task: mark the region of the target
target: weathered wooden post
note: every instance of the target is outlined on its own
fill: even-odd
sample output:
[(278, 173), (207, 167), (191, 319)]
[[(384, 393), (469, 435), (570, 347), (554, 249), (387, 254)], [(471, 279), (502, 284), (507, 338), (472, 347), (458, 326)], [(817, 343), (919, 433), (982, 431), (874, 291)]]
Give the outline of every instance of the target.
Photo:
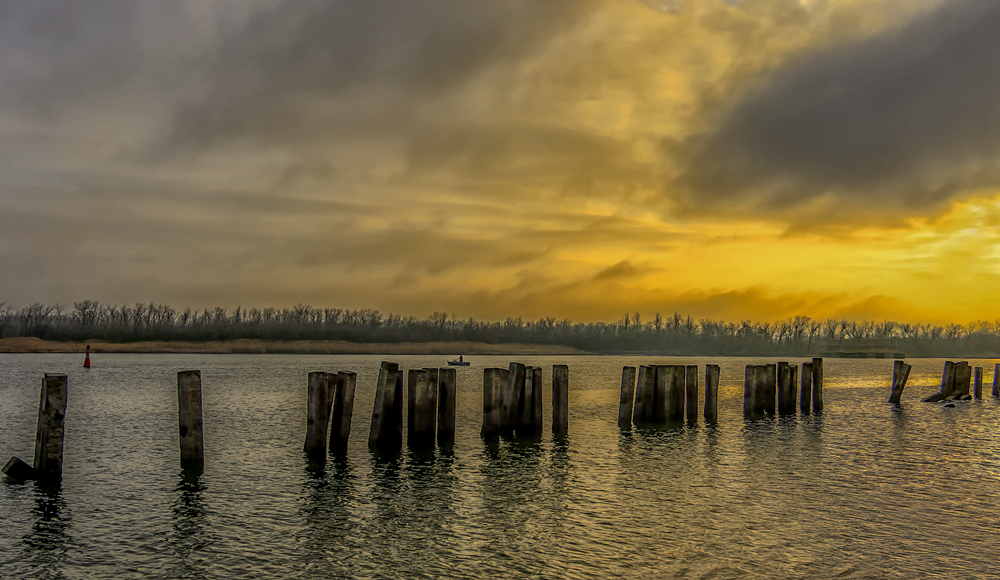
[(717, 422), (718, 418), (718, 388), (720, 377), (720, 369), (719, 365), (709, 364), (706, 367), (705, 390), (705, 401), (704, 416), (706, 423), (713, 424)]
[(952, 361), (946, 361), (944, 365), (941, 384), (939, 392), (924, 398), (920, 402), (939, 402), (952, 395), (955, 389), (956, 375), (957, 364)]
[(370, 432), (369, 437), (369, 448), (374, 451), (398, 453), (402, 448), (403, 410), (403, 397), (402, 376), (397, 363), (383, 361), (380, 366)]
[(185, 469), (195, 471), (203, 470), (204, 463), (203, 421), (202, 410), (201, 381), (200, 370), (179, 371), (177, 376), (178, 384), (178, 402), (179, 436), (181, 467)]
[(568, 433), (568, 400), (569, 374), (567, 365), (553, 365), (552, 378), (553, 424), (553, 435), (557, 437), (565, 437)]
[(438, 398), (437, 435), (438, 445), (443, 449), (448, 450), (454, 445), (455, 435), (456, 413), (457, 379), (456, 369), (450, 368), (440, 368), (438, 375)]
[(809, 413), (811, 409), (812, 381), (812, 362), (808, 363), (802, 363), (800, 401), (800, 412), (805, 413)]
[(532, 400), (532, 410), (534, 434), (536, 439), (540, 440), (543, 433), (543, 371), (541, 367), (533, 367), (533, 382), (534, 386)]
[(696, 423), (698, 415), (698, 391), (699, 387), (698, 380), (698, 365), (687, 365), (686, 370), (685, 384), (686, 392), (686, 418), (689, 423)]
[(777, 362), (778, 400), (778, 415), (787, 415), (795, 413), (796, 389), (796, 385), (793, 378), (793, 366), (786, 362)]
[(333, 400), (333, 392), (335, 388), (335, 375), (325, 372), (310, 372), (308, 376), (307, 397), (307, 425), (306, 436), (303, 450), (313, 461), (321, 461), (325, 459), (327, 450), (328, 431)]
[(356, 386), (356, 373), (340, 371), (336, 374), (332, 415), (330, 428), (329, 449), (332, 454), (341, 455), (346, 453), (348, 441), (352, 425), (353, 410)]
[(685, 408), (686, 390), (685, 386), (686, 378), (686, 367), (682, 365), (668, 365), (662, 367), (666, 382), (666, 400), (664, 404), (656, 404), (660, 408), (665, 409), (666, 416), (657, 418), (657, 422), (679, 423), (685, 421)]
[(633, 405), (635, 398), (636, 367), (623, 366), (621, 386), (618, 425), (619, 429), (626, 430), (631, 429), (632, 423)]
[(906, 384), (912, 366), (901, 360), (895, 360), (892, 378), (892, 384), (890, 397), (888, 402), (892, 404), (900, 404), (901, 396)]
[(765, 367), (765, 374), (766, 380), (759, 385), (763, 390), (763, 396), (761, 397), (762, 405), (762, 412), (771, 416), (775, 415), (776, 411), (777, 381), (777, 364), (766, 364)]
[(515, 413), (516, 417), (515, 431), (517, 438), (531, 438), (534, 434), (534, 430), (532, 420), (533, 400), (535, 387), (534, 380), (534, 367), (525, 365), (524, 378), (520, 396), (518, 399), (518, 406)]
[(63, 447), (65, 428), (65, 415), (67, 407), (68, 391), (67, 375), (46, 373), (43, 378), (40, 399), (33, 466), (37, 477), (44, 480), (59, 481), (62, 477)]
[(484, 370), (483, 391), (483, 422), (481, 432), (481, 437), (489, 439), (499, 436), (502, 399), (502, 369), (496, 368), (488, 368)]
[(500, 428), (501, 434), (508, 437), (513, 435), (518, 418), (517, 413), (524, 390), (525, 365), (513, 361), (509, 366), (509, 377), (503, 387), (501, 419), (501, 424)]
[(972, 374), (972, 369), (967, 361), (962, 361), (956, 366), (955, 387), (955, 392), (952, 394), (961, 397), (970, 395), (970, 391)]
[(992, 388), (992, 396), (996, 398), (1000, 396), (1000, 363), (995, 364), (993, 377)]
[(982, 399), (982, 389), (983, 367), (975, 367), (974, 371), (973, 390), (973, 394), (975, 399)]
[(635, 403), (633, 413), (633, 420), (636, 425), (650, 422), (655, 396), (655, 384), (656, 366), (639, 365), (636, 388)]
[(812, 398), (813, 412), (816, 413), (823, 411), (824, 407), (823, 386), (824, 386), (823, 371), (823, 358), (813, 358), (812, 363), (812, 390), (813, 388)]
[[(408, 401), (408, 413), (409, 419), (407, 435), (407, 444), (410, 449), (416, 451), (425, 451), (434, 447), (436, 431), (436, 401), (437, 381), (432, 379), (432, 374), (429, 369), (410, 369), (408, 375), (408, 391), (411, 397)], [(436, 369), (432, 369), (434, 375), (438, 374)]]
[(763, 365), (747, 365), (745, 373), (744, 410), (744, 415), (745, 419), (758, 419), (763, 418), (766, 392), (766, 384), (768, 380), (768, 375), (767, 366)]
[(671, 386), (672, 387), (673, 366), (657, 365), (653, 367), (654, 369), (654, 380), (653, 399), (649, 419), (653, 423), (664, 423), (671, 414), (673, 406)]

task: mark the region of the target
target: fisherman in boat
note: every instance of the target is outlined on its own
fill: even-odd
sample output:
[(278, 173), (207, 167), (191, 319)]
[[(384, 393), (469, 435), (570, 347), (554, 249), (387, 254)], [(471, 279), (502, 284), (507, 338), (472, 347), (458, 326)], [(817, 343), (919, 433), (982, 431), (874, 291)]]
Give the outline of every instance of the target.
[(463, 355), (460, 355), (458, 359), (459, 363), (464, 362)]

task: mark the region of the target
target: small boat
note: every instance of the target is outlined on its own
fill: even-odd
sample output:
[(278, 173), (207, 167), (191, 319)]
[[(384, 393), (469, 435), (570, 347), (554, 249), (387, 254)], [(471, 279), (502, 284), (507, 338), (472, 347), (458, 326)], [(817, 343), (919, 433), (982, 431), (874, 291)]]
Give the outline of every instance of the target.
[(447, 363), (450, 366), (470, 366), (470, 362), (461, 359), (457, 360), (448, 360)]

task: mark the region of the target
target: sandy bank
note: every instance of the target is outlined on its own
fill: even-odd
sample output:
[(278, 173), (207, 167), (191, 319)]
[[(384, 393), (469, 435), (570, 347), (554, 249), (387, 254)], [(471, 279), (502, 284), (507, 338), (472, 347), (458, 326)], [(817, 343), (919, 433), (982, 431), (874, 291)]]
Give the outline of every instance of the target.
[[(571, 355), (588, 353), (575, 348), (553, 345), (511, 344), (492, 344), (476, 342), (379, 343), (356, 343), (341, 341), (288, 341), (233, 340), (208, 342), (162, 342), (156, 341), (124, 343), (112, 343), (90, 340), (91, 350), (96, 353), (194, 353), (217, 354), (237, 353), (258, 354), (353, 354), (474, 355)], [(33, 338), (20, 337), (0, 339), (0, 353), (83, 353), (88, 342), (55, 342)]]

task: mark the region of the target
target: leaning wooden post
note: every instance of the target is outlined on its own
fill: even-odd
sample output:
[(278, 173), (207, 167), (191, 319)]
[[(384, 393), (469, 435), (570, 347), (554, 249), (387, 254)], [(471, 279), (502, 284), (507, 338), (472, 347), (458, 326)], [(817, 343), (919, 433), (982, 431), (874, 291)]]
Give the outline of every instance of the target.
[(705, 399), (704, 416), (706, 423), (713, 424), (717, 422), (718, 418), (718, 388), (720, 376), (720, 369), (719, 365), (709, 364), (706, 367), (705, 390)]
[(813, 358), (812, 363), (812, 387), (813, 391), (812, 396), (813, 412), (822, 412), (824, 408), (823, 385), (824, 387), (823, 370), (823, 358)]
[(685, 384), (686, 386), (686, 418), (689, 423), (696, 423), (698, 415), (698, 365), (687, 365), (686, 370)]
[(802, 363), (800, 399), (800, 412), (805, 413), (809, 413), (811, 409), (812, 381), (812, 363)]
[(896, 360), (894, 363), (891, 394), (889, 399), (889, 403), (894, 404), (900, 404), (901, 396), (906, 384), (912, 366), (901, 360)]
[(974, 372), (973, 389), (974, 399), (982, 399), (982, 389), (983, 367), (975, 367)]
[(995, 364), (993, 377), (992, 390), (992, 396), (995, 398), (1000, 397), (1000, 363)]
[(481, 436), (488, 439), (499, 436), (501, 405), (501, 368), (485, 368), (484, 372), (483, 387), (483, 421), (481, 431)]
[(204, 466), (203, 420), (202, 411), (201, 380), (200, 370), (179, 371), (177, 378), (178, 382), (178, 406), (180, 455), (182, 468), (190, 470), (200, 471)]
[(368, 443), (371, 450), (386, 452), (399, 452), (402, 445), (402, 377), (397, 363), (383, 361), (381, 364), (376, 389), (375, 400)]
[(436, 404), (436, 380), (433, 386), (430, 375), (427, 369), (411, 369), (408, 373), (408, 392), (410, 396), (407, 402), (409, 418), (407, 436), (407, 445), (411, 450), (424, 451), (433, 448), (435, 435)]
[(342, 456), (346, 453), (348, 441), (352, 425), (353, 410), (356, 386), (356, 372), (337, 372), (335, 382), (332, 416), (330, 428), (329, 449), (331, 453)]
[(456, 410), (457, 378), (456, 368), (440, 368), (438, 375), (438, 384), (437, 435), (438, 445), (443, 449), (449, 449), (453, 446), (455, 438)]
[(533, 429), (536, 439), (541, 439), (543, 432), (543, 371), (541, 367), (533, 367), (533, 383), (535, 386), (533, 391), (532, 404)]
[(568, 398), (569, 376), (567, 365), (553, 365), (552, 380), (553, 422), (553, 434), (557, 437), (565, 437), (568, 433)]
[(636, 367), (623, 366), (622, 376), (618, 422), (619, 429), (626, 430), (631, 429), (632, 423), (633, 406), (635, 398), (635, 391)]
[(59, 481), (62, 477), (63, 447), (65, 428), (65, 415), (67, 407), (68, 389), (67, 375), (45, 373), (42, 383), (36, 435), (34, 462), (34, 470), (40, 479)]
[(307, 423), (306, 436), (303, 451), (313, 460), (320, 461), (326, 459), (328, 431), (335, 384), (334, 375), (326, 372), (310, 372), (308, 376), (307, 415)]
[(955, 389), (956, 375), (957, 364), (952, 361), (945, 361), (942, 377), (941, 385), (938, 393), (933, 394), (920, 400), (923, 402), (939, 402), (952, 395)]

